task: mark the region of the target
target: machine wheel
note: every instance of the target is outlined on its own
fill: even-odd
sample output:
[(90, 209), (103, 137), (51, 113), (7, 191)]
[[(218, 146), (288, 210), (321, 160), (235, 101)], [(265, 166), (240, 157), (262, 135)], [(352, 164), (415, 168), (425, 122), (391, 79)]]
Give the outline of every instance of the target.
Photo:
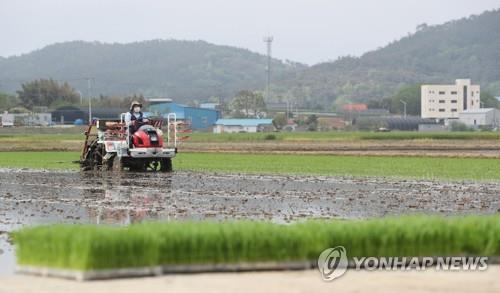
[(146, 161), (145, 167), (145, 171), (152, 171), (154, 172), (159, 171), (160, 167), (160, 161), (156, 160), (151, 161), (147, 162)]
[(94, 170), (98, 170), (102, 169), (103, 159), (105, 151), (103, 145), (97, 143), (97, 139), (93, 140), (95, 141), (92, 141), (85, 155), (84, 159), (81, 163), (81, 170), (84, 171)]
[(121, 159), (118, 155), (116, 155), (112, 158), (111, 163), (111, 167), (107, 170), (111, 170), (117, 172), (121, 172), (123, 169), (123, 163)]
[(172, 172), (173, 170), (172, 162), (171, 158), (163, 158), (161, 161), (160, 171), (163, 172)]
[(148, 163), (141, 159), (135, 159), (131, 161), (128, 161), (127, 165), (129, 169), (129, 171), (140, 172), (147, 171), (148, 167)]
[(102, 170), (103, 168), (103, 159), (105, 151), (103, 145), (101, 144), (96, 144), (96, 146), (93, 152), (92, 159), (93, 157), (92, 163), (93, 161), (92, 168), (94, 170)]

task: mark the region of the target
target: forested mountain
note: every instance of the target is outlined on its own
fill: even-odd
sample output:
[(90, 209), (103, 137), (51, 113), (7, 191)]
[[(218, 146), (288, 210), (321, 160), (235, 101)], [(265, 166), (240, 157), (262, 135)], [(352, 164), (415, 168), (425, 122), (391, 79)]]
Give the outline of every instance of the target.
[(317, 104), (329, 107), (336, 102), (340, 104), (346, 101), (364, 101), (391, 96), (403, 85), (423, 83), (453, 83), (456, 78), (470, 78), (481, 85), (483, 90), (487, 90), (496, 95), (500, 95), (500, 10), (496, 10), (435, 26), (419, 25), (416, 32), (386, 46), (358, 57), (344, 57), (332, 62), (318, 64), (305, 69), (292, 72), (278, 80), (274, 89), (284, 95), (299, 97), (299, 103), (313, 107)]
[[(153, 40), (142, 42), (123, 44), (108, 44), (77, 41), (55, 44), (21, 56), (0, 59), (0, 90), (14, 92), (20, 88), (20, 83), (39, 78), (50, 78), (68, 82), (86, 95), (87, 85), (86, 77), (94, 77), (93, 92), (97, 94), (112, 95), (142, 94), (146, 96), (166, 96), (175, 98), (186, 102), (193, 99), (205, 99), (211, 96), (230, 97), (241, 89), (259, 89), (265, 87), (267, 57), (245, 49), (215, 45), (202, 41)], [(272, 59), (273, 72), (278, 75), (304, 65), (287, 63)]]
[[(239, 90), (263, 90), (265, 86), (266, 57), (248, 50), (225, 46), (214, 45), (203, 41), (154, 40), (127, 44), (107, 44), (76, 41), (51, 45), (24, 55), (0, 59), (0, 91), (14, 92), (20, 88), (20, 83), (38, 78), (50, 78), (68, 82), (86, 95), (86, 77), (95, 77), (94, 94), (119, 95), (142, 94), (146, 96), (167, 96), (183, 102), (206, 99), (212, 96), (231, 98)], [(330, 109), (339, 103), (378, 100), (394, 95), (402, 86), (423, 83), (452, 83), (457, 78), (470, 78), (481, 85), (483, 90), (500, 96), (500, 9), (434, 26), (419, 25), (416, 32), (386, 46), (357, 57), (343, 57), (333, 62), (321, 63), (310, 67), (300, 64), (272, 59), (272, 100), (295, 100), (299, 107)]]

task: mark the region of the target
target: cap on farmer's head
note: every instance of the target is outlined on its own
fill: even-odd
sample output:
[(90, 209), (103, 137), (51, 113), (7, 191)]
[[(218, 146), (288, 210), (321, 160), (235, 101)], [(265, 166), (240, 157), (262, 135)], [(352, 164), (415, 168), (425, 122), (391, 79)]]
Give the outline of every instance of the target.
[(135, 106), (143, 107), (142, 106), (142, 104), (141, 103), (137, 101), (134, 101), (131, 103), (130, 110), (133, 110)]

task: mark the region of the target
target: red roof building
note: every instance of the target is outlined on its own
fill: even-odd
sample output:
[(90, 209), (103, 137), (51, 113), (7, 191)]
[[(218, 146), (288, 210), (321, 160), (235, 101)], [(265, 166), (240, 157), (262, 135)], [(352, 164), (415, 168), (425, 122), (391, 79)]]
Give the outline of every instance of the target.
[(346, 104), (342, 106), (342, 110), (345, 112), (359, 112), (364, 111), (368, 109), (367, 105), (362, 103), (353, 103), (349, 104)]

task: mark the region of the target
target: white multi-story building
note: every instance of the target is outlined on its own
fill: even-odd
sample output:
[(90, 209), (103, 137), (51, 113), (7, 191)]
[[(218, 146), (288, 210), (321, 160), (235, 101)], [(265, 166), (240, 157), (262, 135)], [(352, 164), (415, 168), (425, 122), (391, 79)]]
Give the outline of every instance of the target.
[(454, 85), (421, 85), (421, 118), (430, 118), (442, 120), (451, 119), (458, 119), (461, 112), (468, 110), (475, 110), (480, 108), (480, 85), (472, 85), (470, 79), (457, 79)]

